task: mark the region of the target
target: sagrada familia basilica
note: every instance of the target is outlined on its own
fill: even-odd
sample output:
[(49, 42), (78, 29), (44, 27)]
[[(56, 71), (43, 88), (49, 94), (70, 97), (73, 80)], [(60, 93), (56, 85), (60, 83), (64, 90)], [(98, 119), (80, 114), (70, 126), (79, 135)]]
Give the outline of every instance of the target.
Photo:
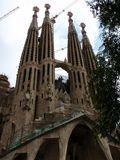
[[(94, 108), (89, 89), (90, 74), (96, 67), (96, 62), (93, 50), (85, 30), (85, 24), (81, 22), (82, 43), (81, 45), (72, 19), (73, 13), (68, 12), (67, 58), (62, 61), (55, 59), (54, 42), (54, 33), (53, 26), (55, 22), (54, 18), (51, 19), (49, 15), (50, 5), (46, 3), (45, 8), (45, 16), (42, 24), (40, 36), (38, 27), (37, 18), (38, 7), (33, 8), (34, 13), (32, 19), (32, 21), (29, 27), (26, 39), (22, 53), (17, 74), (16, 87), (11, 89), (7, 76), (1, 74), (0, 77), (0, 159), (3, 160), (120, 160), (120, 147), (108, 141), (108, 139), (95, 134), (94, 127), (98, 113)], [(68, 73), (68, 79), (66, 87), (60, 82), (55, 80), (55, 68), (57, 68), (60, 67)]]

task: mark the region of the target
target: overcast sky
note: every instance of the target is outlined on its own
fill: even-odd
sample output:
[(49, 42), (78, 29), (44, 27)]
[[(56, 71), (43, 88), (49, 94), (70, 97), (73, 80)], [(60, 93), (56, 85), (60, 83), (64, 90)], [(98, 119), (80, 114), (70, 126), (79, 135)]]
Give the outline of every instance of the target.
[[(32, 19), (33, 12), (32, 10), (34, 6), (38, 6), (40, 10), (38, 14), (38, 22), (39, 26), (41, 26), (44, 16), (44, 12), (45, 10), (44, 5), (48, 2), (51, 6), (50, 11), (50, 15), (51, 17), (57, 14), (63, 10), (63, 9), (67, 9), (56, 19), (56, 22), (54, 26), (55, 50), (55, 51), (65, 47), (67, 46), (67, 37), (68, 23), (68, 19), (67, 12), (70, 11), (73, 13), (73, 20), (78, 33), (80, 40), (81, 38), (81, 34), (79, 25), (82, 21), (86, 24), (86, 28), (87, 34), (93, 47), (96, 53), (99, 46), (99, 34), (98, 23), (96, 19), (95, 19), (90, 11), (89, 7), (86, 5), (85, 0), (0, 0), (0, 17), (1, 17), (18, 6), (21, 7), (8, 16), (0, 21), (0, 74), (6, 74), (8, 77), (11, 84), (11, 86), (15, 86), (16, 76), (20, 58), (25, 41), (27, 35), (27, 31), (29, 26)], [(58, 59), (63, 60), (66, 56), (67, 51), (66, 49), (63, 51), (56, 52), (56, 54), (55, 58)]]

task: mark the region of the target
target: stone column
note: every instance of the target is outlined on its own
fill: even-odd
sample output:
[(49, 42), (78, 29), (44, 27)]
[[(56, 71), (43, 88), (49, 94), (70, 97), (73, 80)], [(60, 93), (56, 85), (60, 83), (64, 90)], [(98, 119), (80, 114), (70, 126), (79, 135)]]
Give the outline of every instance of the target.
[(98, 143), (99, 143), (101, 148), (103, 151), (105, 155), (108, 160), (113, 160), (110, 150), (109, 146), (106, 139), (105, 138), (101, 138), (99, 134), (98, 139)]
[(59, 160), (66, 160), (67, 150), (68, 143), (68, 139), (66, 138), (64, 137), (66, 136), (62, 137), (59, 139)]

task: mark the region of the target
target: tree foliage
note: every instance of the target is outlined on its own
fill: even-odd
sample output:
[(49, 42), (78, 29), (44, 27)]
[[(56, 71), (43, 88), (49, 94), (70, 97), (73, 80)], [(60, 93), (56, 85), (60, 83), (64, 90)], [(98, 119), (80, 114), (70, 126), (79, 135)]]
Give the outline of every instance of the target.
[(98, 131), (104, 136), (109, 136), (113, 138), (114, 137), (115, 142), (120, 142), (119, 136), (120, 134), (120, 81), (120, 11), (119, 13), (120, 5), (120, 1), (118, 0), (93, 0), (86, 3), (90, 4), (89, 5), (94, 15), (98, 19), (100, 23), (100, 27), (102, 30), (102, 40), (103, 42), (101, 51), (97, 54), (97, 68), (93, 73), (92, 77), (92, 81), (94, 81), (95, 88), (96, 90), (95, 94), (91, 94), (93, 95), (93, 100), (95, 108), (99, 111), (100, 114), (99, 114), (97, 126)]

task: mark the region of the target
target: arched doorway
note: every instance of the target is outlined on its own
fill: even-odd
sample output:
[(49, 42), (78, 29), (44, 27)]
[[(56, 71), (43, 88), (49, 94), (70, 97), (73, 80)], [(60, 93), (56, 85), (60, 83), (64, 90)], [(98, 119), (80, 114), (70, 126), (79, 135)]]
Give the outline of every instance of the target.
[(59, 160), (59, 144), (58, 139), (54, 138), (56, 139), (48, 139), (41, 145), (39, 150), (36, 156), (35, 160)]
[(83, 125), (77, 125), (74, 130), (73, 130), (69, 139), (67, 151), (66, 160), (107, 160), (97, 141), (95, 137), (94, 137), (92, 132), (87, 126)]

